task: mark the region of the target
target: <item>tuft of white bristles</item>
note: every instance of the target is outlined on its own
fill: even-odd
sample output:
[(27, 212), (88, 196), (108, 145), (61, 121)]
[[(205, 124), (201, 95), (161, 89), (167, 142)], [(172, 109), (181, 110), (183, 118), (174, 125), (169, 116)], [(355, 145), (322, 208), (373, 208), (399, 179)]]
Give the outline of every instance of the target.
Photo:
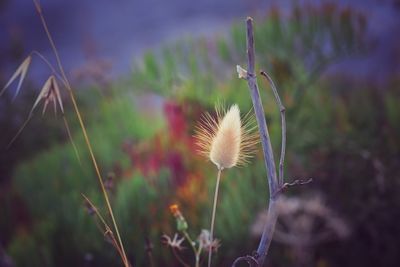
[(212, 141), (211, 145), (210, 154), (209, 156), (212, 162), (220, 169), (230, 168), (236, 165), (239, 158), (241, 138), (241, 130), (240, 111), (237, 105), (232, 105), (230, 109), (227, 112), (218, 126), (218, 130)]
[(217, 110), (217, 119), (213, 118), (208, 112), (203, 117), (200, 124), (197, 128), (197, 143), (200, 148), (200, 152), (211, 160), (220, 170), (229, 168), (246, 163), (248, 158), (252, 156), (255, 144), (258, 143), (258, 135), (253, 132), (252, 122), (251, 117), (245, 117), (243, 124), (240, 115), (240, 111), (238, 105), (235, 104), (230, 107), (228, 111), (223, 114)]

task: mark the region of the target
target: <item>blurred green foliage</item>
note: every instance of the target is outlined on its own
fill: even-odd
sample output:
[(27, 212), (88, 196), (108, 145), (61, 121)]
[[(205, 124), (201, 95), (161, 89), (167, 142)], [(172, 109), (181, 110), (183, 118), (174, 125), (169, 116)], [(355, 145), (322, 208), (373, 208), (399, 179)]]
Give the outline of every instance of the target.
[[(194, 125), (204, 110), (212, 111), (214, 104), (218, 99), (230, 103), (237, 102), (245, 112), (252, 107), (246, 83), (237, 79), (235, 71), (236, 64), (245, 65), (245, 28), (241, 23), (233, 26), (228, 37), (211, 40), (206, 39), (184, 40), (156, 52), (148, 52), (137, 65), (127, 86), (118, 85), (108, 97), (102, 97), (90, 90), (78, 94), (93, 146), (103, 173), (113, 172), (116, 177), (109, 192), (130, 261), (136, 266), (149, 266), (149, 259), (146, 250), (146, 239), (154, 245), (152, 254), (157, 266), (176, 266), (176, 262), (159, 240), (163, 233), (173, 234), (174, 222), (168, 210), (169, 204), (178, 203), (189, 224), (189, 233), (194, 237), (209, 225), (211, 198), (214, 188), (216, 171), (212, 164), (195, 156), (192, 137)], [(366, 19), (356, 12), (329, 4), (318, 7), (295, 7), (289, 17), (282, 16), (276, 8), (263, 20), (257, 20), (255, 37), (258, 65), (269, 72), (278, 86), (284, 103), (287, 108), (288, 134), (287, 177), (315, 177), (316, 182), (307, 189), (324, 191), (331, 205), (354, 223), (356, 237), (348, 239), (346, 246), (351, 247), (364, 238), (373, 243), (378, 238), (362, 222), (373, 211), (387, 211), (385, 225), (393, 228), (395, 223), (388, 219), (396, 215), (389, 207), (398, 208), (399, 198), (391, 187), (398, 183), (399, 133), (400, 109), (397, 104), (400, 99), (398, 92), (399, 81), (394, 81), (392, 87), (382, 91), (366, 86), (345, 89), (327, 78), (320, 80), (320, 75), (334, 62), (350, 54), (361, 53), (367, 48), (364, 38)], [(14, 236), (6, 250), (20, 266), (106, 266), (120, 264), (117, 254), (96, 227), (96, 219), (85, 212), (81, 193), (85, 193), (98, 207), (106, 215), (100, 190), (81, 135), (72, 114), (67, 113), (81, 158), (79, 163), (70, 144), (57, 144), (33, 158), (19, 165), (14, 176), (14, 196), (21, 199), (26, 207), (28, 220), (15, 225)], [(216, 236), (222, 240), (222, 245), (216, 257), (219, 266), (228, 266), (235, 257), (251, 252), (257, 246), (258, 238), (250, 236), (249, 229), (259, 212), (265, 208), (268, 200), (266, 179), (261, 152), (248, 167), (233, 169), (223, 173), (220, 201), (217, 211)], [(266, 82), (259, 79), (274, 149), (279, 152), (280, 138), (280, 125), (279, 112)], [(164, 110), (164, 116), (148, 116), (134, 105), (135, 96), (144, 92), (152, 92), (162, 96), (163, 102), (156, 107)], [(356, 265), (354, 261), (344, 256), (345, 251), (335, 247), (320, 253), (329, 266), (345, 266)], [(389, 166), (384, 171), (384, 184), (377, 196), (376, 183), (383, 183), (377, 177), (380, 165)], [(369, 259), (379, 264), (380, 247), (369, 255)], [(384, 208), (373, 202), (381, 195), (385, 195)], [(272, 248), (272, 255), (287, 258), (285, 252)], [(363, 205), (369, 205), (363, 216), (354, 218)], [(388, 266), (394, 256), (390, 249), (386, 255)], [(193, 260), (189, 249), (183, 255), (188, 261)]]

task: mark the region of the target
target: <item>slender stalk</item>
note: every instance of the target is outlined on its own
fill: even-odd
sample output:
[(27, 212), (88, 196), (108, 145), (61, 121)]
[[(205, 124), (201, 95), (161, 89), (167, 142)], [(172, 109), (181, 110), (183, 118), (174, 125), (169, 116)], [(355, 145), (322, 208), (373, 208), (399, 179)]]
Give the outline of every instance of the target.
[(253, 19), (249, 17), (247, 20), (247, 44), (248, 66), (248, 75), (247, 79), (256, 116), (257, 121), (259, 128), (262, 146), (263, 148), (264, 158), (267, 170), (270, 196), (270, 200), (268, 212), (269, 215), (266, 223), (263, 232), (257, 251), (257, 260), (260, 266), (262, 266), (268, 252), (277, 218), (277, 214), (275, 215), (270, 213), (276, 210), (270, 210), (271, 207), (275, 207), (275, 193), (279, 187), (279, 182), (276, 173), (276, 169), (272, 147), (266, 122), (255, 73), (255, 49), (254, 42)]
[(278, 188), (278, 181), (276, 173), (276, 169), (273, 152), (268, 130), (267, 124), (265, 118), (264, 111), (259, 91), (256, 77), (255, 72), (255, 50), (254, 46), (253, 25), (253, 19), (249, 17), (247, 20), (247, 49), (248, 61), (247, 80), (255, 113), (259, 129), (260, 135), (263, 151), (264, 156), (264, 160), (267, 170), (270, 193), (275, 192)]
[(75, 142), (73, 140), (71, 132), (69, 127), (68, 122), (63, 112), (62, 115), (65, 127), (69, 138), (71, 143), (72, 143), (73, 148), (77, 158), (80, 165), (82, 165), (81, 159), (77, 148)]
[(153, 246), (149, 238), (150, 237), (146, 237), (146, 250), (149, 262), (150, 267), (154, 267), (155, 266), (154, 263), (153, 255), (152, 250), (153, 252)]
[(59, 54), (49, 30), (40, 5), (37, 0), (33, 0), (36, 8), (49, 41), (55, 56), (59, 70), (64, 81), (72, 102), (76, 114), (81, 128), (84, 136), (85, 141), (89, 151), (91, 159), (95, 169), (106, 203), (118, 240), (119, 245), (122, 252), (122, 259), (126, 267), (130, 266), (127, 258), (121, 238), (119, 232), (118, 228), (108, 196), (103, 181), (97, 162), (93, 152), (92, 146), (88, 137), (85, 125), (82, 118), (74, 96), (74, 94), (68, 79), (66, 76)]
[(96, 207), (85, 194), (81, 194), (82, 196), (89, 205), (94, 212), (98, 219), (100, 219), (100, 220), (103, 225), (104, 229), (101, 227), (97, 221), (96, 219), (95, 221), (96, 225), (101, 232), (106, 236), (108, 235), (111, 240), (113, 246), (114, 246), (121, 257), (122, 258), (123, 256), (122, 251), (119, 246), (116, 240), (112, 231), (107, 223)]
[(171, 247), (171, 249), (174, 255), (179, 262), (185, 267), (189, 267), (191, 266), (187, 264), (179, 255), (176, 251), (175, 248)]
[(263, 233), (257, 250), (258, 258), (257, 260), (259, 264), (259, 266), (262, 266), (264, 262), (266, 256), (269, 250), (270, 245), (272, 240), (275, 227), (278, 217), (277, 202), (278, 201), (271, 198), (270, 199), (270, 200), (268, 208), (268, 214), (267, 221), (264, 226)]
[[(269, 198), (268, 217), (264, 227), (263, 233), (258, 247), (256, 257), (249, 256), (243, 258), (250, 258), (258, 263), (258, 266), (262, 266), (269, 249), (278, 215), (276, 210), (277, 194), (274, 193), (279, 191), (279, 181), (276, 173), (276, 169), (273, 152), (267, 125), (265, 118), (264, 111), (258, 87), (257, 80), (255, 73), (255, 48), (254, 43), (253, 20), (252, 18), (248, 17), (246, 21), (247, 27), (247, 46), (248, 68), (245, 79), (247, 80), (259, 130), (263, 151), (264, 161), (267, 171), (267, 176), (269, 187)], [(233, 265), (234, 267), (238, 261), (236, 260)]]
[(194, 242), (187, 232), (188, 231), (183, 231), (184, 236), (189, 243), (190, 244), (195, 256), (195, 267), (199, 267), (199, 261), (200, 257), (201, 245), (198, 250), (196, 248), (194, 244)]
[(222, 169), (219, 168), (218, 171), (216, 185), (213, 203), (212, 217), (211, 221), (210, 234), (210, 244), (208, 258), (208, 267), (212, 266), (211, 265), (212, 248), (212, 244), (214, 237), (214, 228), (216, 209), (216, 204), (217, 206), (219, 187)]
[(54, 68), (48, 60), (39, 52), (35, 50), (31, 52), (31, 55), (37, 55), (50, 69), (57, 78), (65, 85), (65, 83), (61, 76)]
[(31, 113), (29, 113), (28, 117), (23, 124), (19, 129), (12, 139), (8, 144), (6, 148), (7, 149), (9, 149), (14, 142), (22, 132), (23, 130), (31, 119), (32, 119), (33, 115), (32, 111)]
[(200, 265), (200, 255), (202, 251), (202, 244), (199, 244), (199, 247), (196, 254), (196, 263), (195, 267), (199, 267)]
[(272, 79), (265, 71), (261, 71), (260, 74), (265, 77), (268, 81), (270, 85), (276, 100), (278, 106), (280, 111), (281, 119), (281, 128), (282, 126), (281, 133), (281, 150), (279, 168), (279, 186), (283, 186), (284, 176), (284, 162), (285, 158), (286, 142), (286, 124), (285, 113), (286, 109), (282, 103), (279, 95), (275, 85)]

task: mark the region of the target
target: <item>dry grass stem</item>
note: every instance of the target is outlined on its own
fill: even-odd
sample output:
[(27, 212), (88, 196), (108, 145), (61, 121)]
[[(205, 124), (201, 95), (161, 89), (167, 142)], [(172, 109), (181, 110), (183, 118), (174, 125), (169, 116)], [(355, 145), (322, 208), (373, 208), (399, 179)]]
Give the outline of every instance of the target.
[(33, 0), (38, 14), (55, 56), (58, 67), (63, 81), (69, 94), (71, 100), (73, 105), (74, 110), (77, 116), (84, 138), (86, 144), (95, 170), (106, 204), (108, 210), (116, 233), (119, 245), (121, 249), (122, 253), (122, 260), (125, 266), (126, 267), (130, 267), (124, 248), (122, 241), (114, 215), (108, 195), (103, 182), (102, 176), (95, 157), (90, 140), (87, 133), (86, 128), (84, 123), (75, 98), (72, 88), (66, 75), (57, 49), (51, 34), (48, 28), (47, 23), (45, 19), (43, 14), (42, 9), (38, 0)]
[(96, 220), (96, 225), (100, 231), (105, 235), (103, 236), (110, 238), (111, 243), (115, 248), (118, 252), (120, 254), (121, 258), (123, 257), (123, 253), (110, 227), (98, 210), (97, 208), (90, 200), (86, 195), (82, 194), (81, 194), (84, 199), (87, 206), (90, 210), (92, 212), (93, 212), (100, 221), (102, 223), (103, 227), (99, 225), (97, 221)]

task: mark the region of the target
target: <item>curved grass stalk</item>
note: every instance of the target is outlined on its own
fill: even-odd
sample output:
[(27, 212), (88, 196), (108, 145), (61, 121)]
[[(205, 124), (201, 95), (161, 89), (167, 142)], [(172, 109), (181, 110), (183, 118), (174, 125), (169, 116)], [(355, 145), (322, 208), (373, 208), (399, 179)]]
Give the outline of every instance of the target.
[(281, 100), (275, 84), (270, 76), (264, 71), (260, 71), (260, 74), (266, 78), (269, 83), (275, 97), (276, 102), (279, 108), (281, 119), (281, 151), (279, 165), (279, 171), (278, 180), (279, 186), (283, 186), (284, 180), (284, 162), (285, 158), (286, 142), (286, 123), (285, 112), (286, 110)]
[(73, 148), (76, 156), (80, 165), (82, 165), (82, 164), (79, 152), (75, 143), (72, 136), (69, 125), (64, 113), (62, 113), (62, 115), (65, 127), (69, 138), (71, 143), (72, 143)]
[(11, 146), (19, 136), (32, 118), (33, 117), (33, 113), (31, 113), (33, 112), (29, 113), (28, 117), (24, 122), (17, 132), (8, 144), (6, 148), (7, 149), (9, 149)]
[(100, 213), (97, 208), (90, 200), (86, 195), (82, 194), (81, 194), (83, 198), (84, 198), (86, 202), (94, 212), (94, 213), (101, 222), (103, 226), (103, 227), (99, 224), (97, 220), (95, 220), (96, 225), (99, 230), (106, 236), (108, 235), (111, 239), (112, 244), (116, 249), (122, 258), (123, 256), (122, 251), (117, 242), (111, 229), (103, 217)]
[(187, 264), (179, 255), (176, 250), (172, 247), (171, 248), (171, 249), (173, 253), (173, 254), (178, 261), (179, 261), (179, 263), (185, 267), (189, 267), (191, 266)]
[(84, 123), (80, 112), (72, 89), (63, 67), (61, 61), (59, 54), (54, 42), (51, 34), (49, 30), (40, 5), (38, 0), (33, 0), (34, 3), (51, 46), (54, 53), (61, 76), (62, 79), (65, 84), (71, 100), (81, 128), (87, 147), (89, 151), (92, 162), (105, 200), (117, 237), (122, 256), (123, 263), (126, 267), (130, 267), (119, 232), (118, 228), (113, 212), (108, 195), (103, 182), (102, 176), (99, 169), (96, 158), (95, 158), (90, 140), (87, 133), (85, 124)]

